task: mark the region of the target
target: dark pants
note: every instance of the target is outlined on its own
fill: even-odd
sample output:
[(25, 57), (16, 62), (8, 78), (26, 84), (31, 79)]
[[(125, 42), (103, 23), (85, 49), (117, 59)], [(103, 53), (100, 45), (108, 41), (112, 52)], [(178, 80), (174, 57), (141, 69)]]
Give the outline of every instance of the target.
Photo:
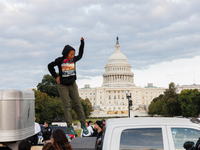
[(39, 134), (36, 134), (31, 137), (29, 137), (29, 141), (31, 142), (31, 145), (38, 145), (38, 136), (37, 135)]
[(72, 122), (71, 105), (70, 100), (71, 98), (74, 104), (75, 110), (78, 117), (78, 120), (82, 123), (80, 124), (85, 125), (85, 115), (82, 107), (81, 102), (78, 91), (78, 88), (75, 81), (72, 85), (68, 85), (68, 86), (60, 84), (58, 84), (58, 91), (62, 100), (64, 109), (64, 113), (66, 122), (68, 127), (72, 126)]

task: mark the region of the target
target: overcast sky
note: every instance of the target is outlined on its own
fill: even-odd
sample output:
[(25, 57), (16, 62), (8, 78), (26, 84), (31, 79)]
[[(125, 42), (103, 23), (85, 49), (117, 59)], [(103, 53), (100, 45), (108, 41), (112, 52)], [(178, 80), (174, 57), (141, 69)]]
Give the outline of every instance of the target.
[(170, 82), (181, 85), (192, 84), (200, 84), (200, 1), (198, 0), (107, 0), (34, 0), (0, 0), (0, 83), (0, 89), (23, 89), (36, 87), (41, 81), (44, 75), (49, 73), (46, 65), (61, 55), (64, 46), (68, 44), (78, 50), (81, 36), (85, 38), (85, 50), (83, 58), (77, 64), (77, 73), (78, 77), (77, 82), (80, 89), (86, 84), (91, 84), (91, 87), (101, 87), (103, 80), (102, 74), (105, 72), (104, 67), (106, 66), (108, 59), (115, 51), (116, 38), (118, 35), (121, 52), (128, 57), (134, 76), (135, 85), (144, 87), (148, 83), (152, 83), (156, 86), (161, 87), (167, 87)]

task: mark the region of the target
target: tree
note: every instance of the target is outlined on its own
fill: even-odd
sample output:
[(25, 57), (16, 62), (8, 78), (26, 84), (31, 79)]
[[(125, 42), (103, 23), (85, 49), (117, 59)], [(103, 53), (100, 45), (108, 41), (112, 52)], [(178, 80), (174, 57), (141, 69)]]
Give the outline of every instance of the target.
[(159, 97), (154, 98), (149, 107), (149, 114), (155, 114), (167, 116), (174, 116), (181, 115), (180, 102), (179, 104), (178, 98), (178, 94), (176, 92), (176, 88), (174, 83), (170, 83), (169, 85), (169, 89), (166, 89), (165, 93), (164, 91), (164, 95), (159, 95)]
[(38, 83), (37, 87), (38, 89), (38, 91), (45, 93), (47, 93), (48, 96), (57, 97), (59, 97), (59, 94), (57, 88), (57, 84), (55, 78), (48, 74), (47, 74), (45, 75), (44, 75), (41, 83)]
[(156, 114), (156, 106), (155, 108), (156, 105), (154, 101), (152, 101), (148, 108), (149, 111), (148, 112), (149, 115), (153, 115)]
[(86, 118), (90, 115), (93, 110), (92, 107), (92, 105), (89, 99), (87, 97), (85, 100), (81, 99), (81, 102), (85, 115)]
[(162, 99), (163, 95), (161, 93), (160, 95), (152, 100), (151, 105), (150, 103), (148, 110), (149, 108), (148, 114), (155, 115), (153, 114), (161, 115), (163, 104), (163, 100)]
[(200, 92), (196, 89), (191, 90), (185, 89), (186, 90), (182, 90), (180, 94), (178, 99), (181, 105), (180, 108), (181, 106), (181, 111), (183, 116), (186, 117), (192, 117), (198, 114), (200, 114)]
[(60, 98), (56, 97), (51, 97), (49, 96), (45, 93), (35, 90), (34, 89), (35, 97), (35, 115), (37, 120), (36, 121), (40, 123), (44, 123), (46, 120), (50, 122), (52, 122), (53, 119), (58, 116), (59, 117), (61, 118), (64, 117), (64, 114), (62, 102)]
[(178, 94), (176, 92), (176, 87), (174, 83), (172, 81), (169, 85), (169, 89), (166, 89), (166, 92), (165, 90), (163, 98), (164, 104), (162, 110), (162, 114), (166, 116), (177, 116), (181, 115), (180, 102), (179, 104), (178, 98)]

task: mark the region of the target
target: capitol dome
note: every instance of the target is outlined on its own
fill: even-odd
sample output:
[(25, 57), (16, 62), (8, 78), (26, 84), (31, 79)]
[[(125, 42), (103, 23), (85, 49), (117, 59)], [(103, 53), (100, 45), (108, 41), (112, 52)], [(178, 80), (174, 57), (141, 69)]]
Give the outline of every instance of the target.
[(108, 62), (105, 68), (105, 72), (103, 75), (103, 86), (108, 86), (112, 87), (121, 86), (132, 86), (134, 85), (134, 81), (133, 78), (134, 74), (131, 71), (131, 67), (129, 63), (128, 59), (120, 50), (120, 46), (118, 40), (118, 36), (117, 38), (117, 42), (115, 46), (115, 52), (109, 57)]

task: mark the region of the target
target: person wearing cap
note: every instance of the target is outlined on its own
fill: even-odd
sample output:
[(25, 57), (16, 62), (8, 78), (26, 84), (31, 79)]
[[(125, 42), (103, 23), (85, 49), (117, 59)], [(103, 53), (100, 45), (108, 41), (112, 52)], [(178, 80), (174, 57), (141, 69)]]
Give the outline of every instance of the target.
[(105, 119), (102, 119), (102, 123), (105, 124), (106, 124), (106, 123)]
[(98, 121), (100, 120), (96, 121), (94, 126), (97, 130), (97, 145), (101, 145), (101, 141), (103, 132), (102, 127), (103, 126), (102, 121)]
[(88, 123), (88, 129), (90, 130), (91, 134), (92, 135), (90, 135), (91, 137), (94, 132), (94, 130), (92, 124), (94, 122), (90, 121)]
[(93, 122), (91, 121), (92, 120), (88, 121), (88, 125), (92, 127), (93, 130), (93, 127), (92, 126)]

